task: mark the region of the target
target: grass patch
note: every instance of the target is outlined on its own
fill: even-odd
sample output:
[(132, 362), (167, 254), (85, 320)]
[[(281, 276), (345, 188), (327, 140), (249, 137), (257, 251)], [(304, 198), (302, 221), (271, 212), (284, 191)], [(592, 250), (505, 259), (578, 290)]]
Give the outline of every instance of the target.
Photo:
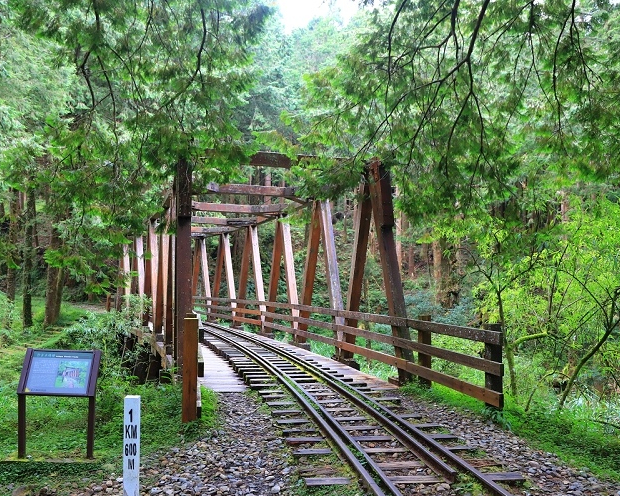
[[(181, 423), (181, 388), (179, 384), (137, 384), (134, 377), (120, 365), (120, 337), (131, 328), (139, 325), (139, 312), (125, 311), (118, 313), (89, 314), (83, 310), (66, 305), (65, 322), (74, 321), (73, 325), (63, 330), (58, 328), (46, 329), (36, 326), (28, 330), (11, 329), (12, 342), (3, 344), (0, 352), (4, 355), (0, 365), (0, 494), (10, 493), (6, 485), (33, 485), (37, 487), (47, 486), (58, 491), (59, 496), (69, 494), (69, 487), (73, 484), (83, 487), (110, 475), (122, 473), (123, 402), (126, 395), (141, 395), (141, 455), (145, 457), (207, 436), (216, 425), (217, 395), (212, 391), (202, 388), (202, 420), (186, 424)], [(26, 347), (73, 349), (101, 349), (103, 353), (97, 388), (94, 461), (85, 461), (88, 399), (50, 396), (27, 396), (27, 449), (28, 461), (17, 461), (17, 387)], [(140, 354), (138, 349), (133, 357), (124, 356), (124, 360), (137, 360)]]

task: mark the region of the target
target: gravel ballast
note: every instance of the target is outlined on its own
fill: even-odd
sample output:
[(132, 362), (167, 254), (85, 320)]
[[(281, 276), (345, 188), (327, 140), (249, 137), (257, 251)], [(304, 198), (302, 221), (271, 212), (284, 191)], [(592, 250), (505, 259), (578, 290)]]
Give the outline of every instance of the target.
[[(274, 421), (255, 396), (242, 393), (222, 393), (218, 398), (222, 424), (210, 437), (188, 445), (174, 448), (165, 453), (143, 458), (142, 463), (141, 496), (154, 495), (166, 496), (189, 495), (269, 496), (276, 494), (289, 495), (295, 493), (303, 483), (296, 474), (296, 466), (290, 450), (274, 428)], [(514, 435), (475, 415), (458, 412), (448, 407), (404, 397), (402, 403), (409, 411), (419, 413), (446, 427), (469, 445), (478, 446), (490, 456), (504, 464), (503, 470), (520, 472), (526, 476), (528, 483), (511, 489), (516, 494), (526, 496), (620, 496), (620, 484), (601, 481), (584, 469), (569, 467), (552, 454), (533, 449)], [(123, 495), (122, 478), (116, 473), (101, 481), (84, 487), (65, 488), (60, 490), (8, 487), (6, 494), (23, 495), (68, 494), (72, 496)], [(463, 486), (443, 484), (429, 487), (419, 487), (415, 492), (403, 491), (407, 494), (440, 494), (446, 496), (470, 496), (474, 494)]]

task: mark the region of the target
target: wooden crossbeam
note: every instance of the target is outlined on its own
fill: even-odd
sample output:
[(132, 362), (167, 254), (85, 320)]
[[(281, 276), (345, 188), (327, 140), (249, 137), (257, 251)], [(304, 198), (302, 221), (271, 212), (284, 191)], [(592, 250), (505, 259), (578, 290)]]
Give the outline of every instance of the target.
[(210, 217), (192, 216), (192, 224), (214, 225), (242, 227), (258, 224), (259, 217), (233, 218)]
[(285, 204), (274, 204), (252, 205), (226, 204), (220, 203), (194, 202), (191, 203), (193, 210), (197, 211), (226, 213), (245, 214), (281, 214), (288, 206)]
[[(297, 188), (291, 187), (264, 186), (260, 185), (234, 184), (219, 185), (216, 183), (209, 183), (203, 193), (210, 194), (230, 194), (237, 195), (260, 196), (283, 197), (285, 198), (294, 197), (296, 192)], [(201, 193), (193, 190), (193, 194), (199, 194)]]
[(227, 227), (225, 226), (208, 228), (192, 226), (191, 231), (192, 236), (218, 235), (221, 234), (233, 232), (239, 228), (233, 227)]

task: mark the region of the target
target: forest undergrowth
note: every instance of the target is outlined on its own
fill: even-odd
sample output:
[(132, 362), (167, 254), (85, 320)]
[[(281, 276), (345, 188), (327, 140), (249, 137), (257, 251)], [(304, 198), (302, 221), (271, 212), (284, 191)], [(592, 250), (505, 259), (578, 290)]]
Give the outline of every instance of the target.
[[(73, 484), (82, 488), (91, 481), (98, 482), (113, 474), (122, 475), (122, 448), (123, 400), (126, 395), (139, 395), (141, 399), (141, 456), (145, 457), (208, 435), (217, 425), (215, 412), (217, 405), (215, 393), (206, 389), (202, 391), (202, 419), (188, 424), (181, 424), (181, 384), (138, 383), (130, 367), (122, 366), (139, 359), (140, 349), (134, 349), (131, 356), (120, 357), (122, 335), (138, 323), (134, 311), (103, 313), (91, 313), (78, 306), (64, 304), (59, 326), (44, 329), (41, 325), (44, 301), (35, 298), (35, 325), (24, 332), (16, 323), (15, 328), (2, 330), (0, 348), (3, 358), (0, 362), (0, 495), (2, 488), (33, 484), (57, 490), (59, 495)], [(17, 461), (17, 387), (27, 346), (44, 349), (102, 349), (102, 358), (97, 386), (94, 460), (86, 460), (86, 433), (88, 409), (88, 399), (77, 397), (27, 396), (27, 411), (26, 460)]]

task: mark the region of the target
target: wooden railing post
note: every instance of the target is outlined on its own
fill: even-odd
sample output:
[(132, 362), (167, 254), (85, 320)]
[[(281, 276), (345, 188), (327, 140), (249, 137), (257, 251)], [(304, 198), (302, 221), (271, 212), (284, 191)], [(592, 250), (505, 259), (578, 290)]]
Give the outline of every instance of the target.
[(197, 392), (198, 370), (198, 319), (196, 315), (192, 313), (187, 313), (183, 322), (184, 326), (183, 339), (183, 356), (184, 358), (182, 370), (182, 422), (186, 423), (197, 419)]
[[(417, 333), (418, 339), (418, 343), (426, 345), (432, 345), (432, 332), (423, 330), (418, 330)], [(432, 358), (430, 355), (418, 352), (418, 365), (431, 369), (432, 367)], [(426, 388), (430, 388), (432, 384), (432, 381), (418, 376), (418, 381), (421, 386)], [(420, 315), (417, 320), (426, 321), (431, 321), (431, 315)]]
[[(493, 391), (500, 393), (500, 397), (499, 406), (497, 406), (486, 403), (486, 407), (502, 409), (504, 405), (503, 390), (503, 379), (502, 375), (496, 375), (485, 372), (485, 387)], [(502, 339), (499, 344), (485, 343), (484, 358), (495, 362), (502, 363)], [(502, 333), (503, 329), (501, 324), (485, 324), (484, 329)]]

